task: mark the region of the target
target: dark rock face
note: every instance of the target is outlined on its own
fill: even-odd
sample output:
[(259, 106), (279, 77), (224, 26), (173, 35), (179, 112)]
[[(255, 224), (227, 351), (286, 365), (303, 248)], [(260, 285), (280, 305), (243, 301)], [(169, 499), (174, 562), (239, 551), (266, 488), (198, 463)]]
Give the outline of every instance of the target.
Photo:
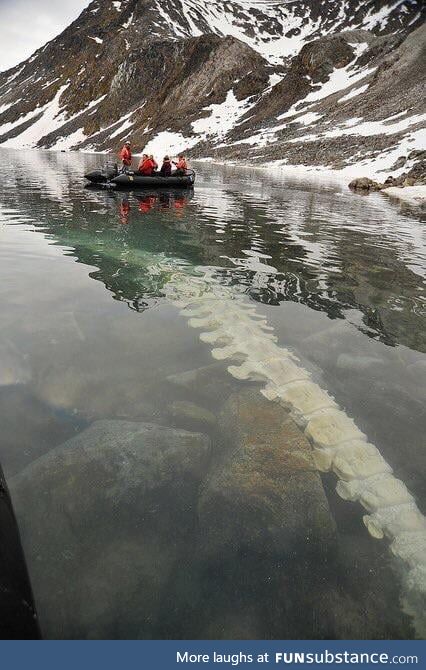
[[(300, 64), (302, 72), (310, 77), (313, 83), (322, 82), (326, 81), (335, 68), (341, 68), (349, 64), (352, 60), (354, 56), (354, 50), (346, 40), (350, 39), (349, 33), (347, 39), (341, 34), (323, 38), (317, 41), (306, 44), (301, 50), (295, 60)], [(369, 39), (370, 35), (358, 30), (360, 38)]]
[(162, 594), (177, 560), (181, 557), (195, 518), (194, 498), (209, 459), (209, 440), (204, 435), (149, 424), (120, 421), (98, 421), (82, 433), (32, 463), (11, 481), (11, 493), (21, 531), (36, 600), (41, 613), (41, 625), (44, 637), (72, 637), (112, 638), (119, 637), (151, 637)]

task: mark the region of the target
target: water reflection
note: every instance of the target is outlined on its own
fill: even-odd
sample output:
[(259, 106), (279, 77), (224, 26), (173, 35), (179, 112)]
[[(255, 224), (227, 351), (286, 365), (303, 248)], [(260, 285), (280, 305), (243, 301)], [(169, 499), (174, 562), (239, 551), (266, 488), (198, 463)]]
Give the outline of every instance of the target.
[[(113, 291), (130, 305), (145, 299), (138, 288), (135, 292), (128, 250), (143, 248), (153, 252), (166, 252), (194, 264), (216, 266), (223, 282), (242, 284), (255, 300), (275, 305), (291, 300), (325, 313), (332, 318), (344, 318), (348, 311), (355, 310), (362, 315), (357, 326), (367, 335), (391, 345), (402, 343), (425, 352), (426, 342), (421, 320), (424, 314), (424, 272), (426, 253), (421, 223), (407, 213), (401, 213), (379, 193), (366, 200), (345, 192), (342, 186), (318, 182), (309, 183), (309, 189), (300, 181), (276, 183), (276, 178), (262, 178), (254, 172), (239, 173), (236, 168), (224, 169), (221, 174), (206, 165), (201, 168), (195, 193), (155, 192), (125, 195), (81, 189), (81, 174), (86, 160), (94, 166), (102, 158), (29, 152), (17, 178), (12, 169), (3, 186), (2, 203), (8, 218), (12, 210), (31, 219), (32, 212), (37, 211), (37, 224), (64, 246), (76, 246), (76, 253), (100, 268), (94, 276), (105, 281), (120, 268), (121, 291)], [(122, 254), (124, 239), (114, 228), (113, 209), (118, 213), (118, 222), (129, 227), (125, 240), (126, 253)], [(142, 229), (134, 225), (142, 215), (149, 226)], [(115, 265), (112, 269), (110, 254), (114, 245)], [(10, 185), (17, 189), (18, 199), (11, 195)]]

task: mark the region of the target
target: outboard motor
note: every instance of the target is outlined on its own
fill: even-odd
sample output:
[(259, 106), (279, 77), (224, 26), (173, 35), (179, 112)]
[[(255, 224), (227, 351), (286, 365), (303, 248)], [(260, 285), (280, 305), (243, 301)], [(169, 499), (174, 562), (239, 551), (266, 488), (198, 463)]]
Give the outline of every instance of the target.
[(114, 163), (110, 162), (108, 163), (107, 163), (104, 169), (104, 173), (108, 180), (110, 180), (116, 176), (118, 175), (118, 168), (117, 163)]
[(87, 180), (94, 184), (105, 184), (118, 175), (119, 174), (117, 163), (108, 162), (101, 170), (96, 170), (91, 172), (84, 175)]

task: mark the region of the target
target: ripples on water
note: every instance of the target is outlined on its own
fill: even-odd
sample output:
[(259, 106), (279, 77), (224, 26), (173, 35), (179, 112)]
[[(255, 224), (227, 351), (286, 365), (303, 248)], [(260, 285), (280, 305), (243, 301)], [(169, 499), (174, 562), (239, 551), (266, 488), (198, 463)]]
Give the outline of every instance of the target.
[[(195, 192), (121, 193), (83, 188), (81, 173), (102, 163), (102, 157), (38, 152), (19, 154), (3, 151), (0, 181), (0, 353), (0, 418), (3, 428), (0, 458), (9, 478), (98, 419), (145, 421), (207, 431), (219, 443), (216, 426), (175, 408), (189, 401), (218, 416), (221, 396), (241, 388), (228, 377), (225, 365), (216, 366), (218, 390), (202, 376), (184, 390), (166, 381), (168, 377), (211, 364), (210, 350), (164, 296), (168, 276), (159, 262), (165, 258), (189, 274), (195, 266), (208, 268), (221, 282), (247, 294), (267, 318), (282, 345), (294, 351), (319, 384), (330, 391), (367, 434), (425, 510), (424, 416), (426, 351), (424, 310), (426, 254), (421, 215), (376, 193), (366, 197), (351, 194), (345, 185), (322, 178), (283, 177), (260, 171), (200, 164)], [(242, 560), (220, 553), (209, 563), (200, 540), (196, 510), (187, 508), (182, 536), (192, 549), (182, 560), (189, 569), (179, 572), (176, 563), (163, 565), (154, 552), (167, 553), (158, 530), (148, 547), (155, 565), (153, 603), (140, 613), (147, 586), (138, 573), (154, 569), (141, 566), (135, 528), (113, 548), (94, 527), (92, 541), (107, 548), (109, 575), (123, 586), (121, 596), (110, 592), (89, 560), (74, 555), (74, 549), (60, 546), (66, 533), (49, 536), (63, 560), (76, 561), (84, 613), (80, 629), (69, 623), (67, 608), (76, 607), (69, 593), (62, 598), (62, 627), (51, 627), (43, 579), (38, 576), (30, 546), (26, 547), (42, 621), (50, 635), (140, 637), (411, 637), (410, 621), (402, 611), (385, 544), (370, 539), (361, 523), (362, 509), (336, 498), (333, 477), (324, 476), (323, 482), (338, 529), (338, 543), (329, 562), (338, 564), (314, 579), (303, 548), (297, 556), (303, 567), (296, 590), (288, 586), (295, 573), (287, 561), (246, 552)], [(318, 598), (326, 601), (325, 623), (314, 622)], [(158, 494), (154, 507), (173, 505), (167, 487)], [(49, 589), (61, 583), (53, 569)], [(122, 626), (114, 619), (113, 610), (121, 611)], [(177, 552), (181, 538), (170, 540)], [(88, 588), (93, 605), (84, 600)], [(74, 529), (77, 549), (80, 529)]]

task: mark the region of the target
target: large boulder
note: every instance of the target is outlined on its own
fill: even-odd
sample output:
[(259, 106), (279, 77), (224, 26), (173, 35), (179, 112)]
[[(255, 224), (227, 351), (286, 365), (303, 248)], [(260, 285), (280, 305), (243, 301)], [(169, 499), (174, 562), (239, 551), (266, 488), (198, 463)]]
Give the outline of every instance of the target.
[(375, 191), (383, 189), (383, 185), (369, 178), (365, 177), (360, 178), (356, 178), (352, 180), (349, 184), (349, 188), (353, 190), (360, 191)]
[(319, 474), (315, 471), (310, 445), (304, 435), (283, 408), (266, 400), (254, 389), (231, 395), (220, 417), (221, 428), (233, 445), (220, 462), (203, 491), (199, 503), (200, 526), (203, 534), (203, 551), (212, 557), (233, 554), (248, 550), (266, 556), (277, 555), (291, 557), (312, 552), (326, 554), (335, 542), (335, 526)]
[(49, 638), (65, 638), (152, 637), (167, 581), (176, 563), (184, 551), (193, 528), (198, 490), (209, 461), (209, 440), (202, 434), (167, 428), (152, 424), (121, 421), (98, 421), (85, 431), (32, 463), (10, 482), (11, 493), (20, 527), (43, 634)]
[[(353, 44), (349, 43), (351, 33), (344, 33), (329, 36), (327, 35), (304, 45), (295, 60), (311, 78), (314, 83), (326, 81), (329, 77), (335, 68), (342, 68), (349, 64), (353, 59), (355, 54)], [(356, 35), (358, 31), (353, 31), (352, 38), (359, 40), (367, 40), (371, 39), (370, 33), (363, 31), (359, 31), (360, 35)]]

